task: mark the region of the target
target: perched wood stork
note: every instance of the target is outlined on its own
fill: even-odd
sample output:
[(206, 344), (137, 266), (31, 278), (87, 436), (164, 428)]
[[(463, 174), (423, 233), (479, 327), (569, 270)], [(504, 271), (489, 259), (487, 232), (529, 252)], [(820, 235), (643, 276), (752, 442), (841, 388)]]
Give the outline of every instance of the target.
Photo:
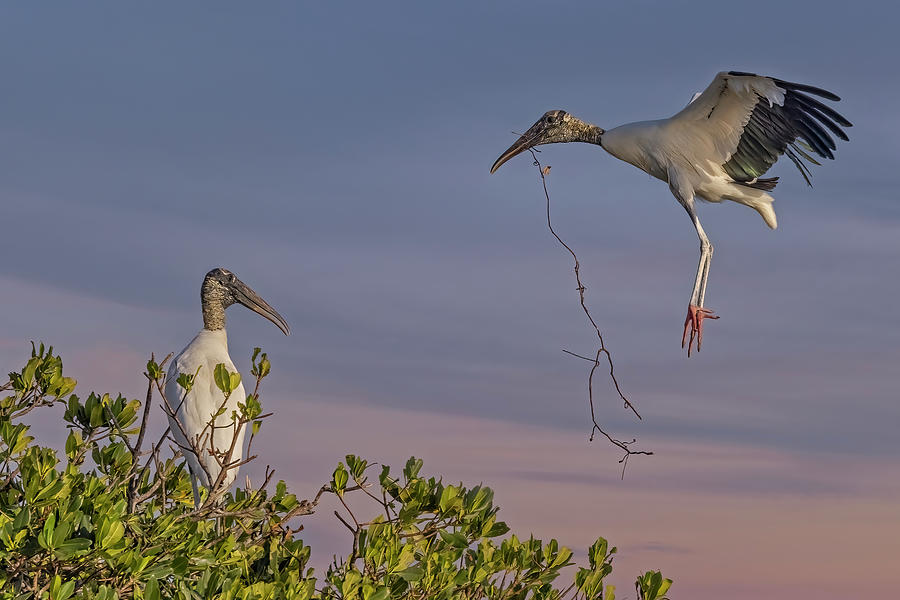
[(819, 88), (743, 72), (720, 72), (708, 87), (679, 112), (667, 119), (630, 123), (607, 131), (581, 120), (562, 110), (549, 111), (496, 160), (491, 170), (491, 174), (511, 158), (537, 145), (567, 142), (582, 142), (599, 145), (616, 157), (669, 184), (670, 191), (690, 216), (700, 240), (700, 258), (683, 332), (682, 347), (687, 339), (688, 357), (695, 338), (700, 351), (704, 318), (718, 319), (713, 312), (704, 306), (707, 280), (713, 248), (702, 227), (695, 208), (695, 198), (717, 203), (728, 199), (755, 209), (771, 229), (778, 227), (771, 194), (766, 193), (775, 188), (779, 177), (761, 178), (783, 153), (790, 158), (810, 186), (810, 170), (804, 161), (819, 164), (808, 152), (832, 160), (836, 145), (828, 131), (844, 141), (849, 139), (841, 127), (853, 126), (848, 120), (809, 94), (833, 101), (841, 100), (837, 95)]
[[(239, 462), (243, 450), (244, 428), (237, 432), (231, 414), (238, 409), (238, 403), (247, 401), (242, 383), (235, 388), (227, 400), (214, 381), (214, 368), (222, 363), (232, 374), (237, 370), (229, 355), (225, 325), (225, 309), (233, 304), (239, 303), (273, 322), (285, 335), (289, 335), (289, 327), (281, 315), (248, 286), (227, 269), (217, 268), (207, 272), (201, 287), (201, 302), (204, 327), (171, 363), (165, 386), (171, 433), (185, 455), (190, 471), (195, 503), (199, 507), (198, 481), (207, 488), (215, 484), (223, 469), (214, 453), (226, 453), (232, 446), (232, 441), (237, 437), (231, 457), (231, 463)], [(194, 376), (193, 384), (189, 392), (176, 381), (181, 373)], [(237, 468), (226, 469), (221, 485), (227, 488), (237, 476)], [(215, 417), (213, 428), (208, 425), (224, 405), (225, 410)], [(192, 448), (200, 449), (200, 456), (193, 452)]]

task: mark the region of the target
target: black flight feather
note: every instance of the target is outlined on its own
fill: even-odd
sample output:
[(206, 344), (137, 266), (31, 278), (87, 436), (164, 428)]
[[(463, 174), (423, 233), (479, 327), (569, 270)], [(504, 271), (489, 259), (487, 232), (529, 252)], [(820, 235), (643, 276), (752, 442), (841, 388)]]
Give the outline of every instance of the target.
[(804, 107), (811, 107), (820, 111), (835, 121), (840, 125), (844, 127), (852, 127), (852, 123), (833, 109), (816, 99), (801, 93), (796, 92), (791, 95)]
[(775, 84), (784, 89), (801, 92), (808, 92), (833, 101), (840, 101), (840, 97), (833, 93), (820, 88), (808, 85), (789, 82), (774, 78), (772, 80)]
[[(759, 179), (784, 153), (794, 163), (807, 183), (811, 185), (811, 173), (805, 161), (818, 165), (818, 161), (800, 147), (805, 146), (810, 153), (833, 160), (836, 144), (830, 133), (844, 141), (850, 139), (841, 127), (849, 127), (853, 125), (835, 110), (807, 94), (812, 94), (828, 100), (837, 101), (841, 99), (836, 94), (817, 87), (771, 78), (773, 82), (784, 91), (783, 105), (770, 104), (767, 98), (759, 97), (743, 130), (736, 149), (723, 166), (727, 174), (737, 183), (760, 190), (769, 191), (777, 185), (777, 178)], [(752, 77), (757, 75), (748, 72), (732, 71), (728, 75)]]

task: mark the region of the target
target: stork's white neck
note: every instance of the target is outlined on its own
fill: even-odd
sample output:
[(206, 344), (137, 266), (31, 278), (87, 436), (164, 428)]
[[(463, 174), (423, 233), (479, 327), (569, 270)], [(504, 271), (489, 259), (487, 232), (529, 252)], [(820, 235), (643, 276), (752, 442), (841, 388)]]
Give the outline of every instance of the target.
[[(193, 373), (196, 369), (197, 364), (182, 364), (185, 357), (195, 357), (199, 354), (203, 356), (212, 355), (220, 358), (228, 356), (228, 346), (226, 329), (210, 330), (204, 328), (200, 330), (188, 344), (176, 357), (173, 362), (174, 367), (170, 373), (170, 377), (175, 377), (182, 372)], [(224, 359), (218, 362), (226, 362)]]
[(223, 342), (227, 343), (227, 333), (224, 328), (216, 330), (211, 330), (204, 328), (199, 331), (195, 339), (199, 339), (214, 340)]

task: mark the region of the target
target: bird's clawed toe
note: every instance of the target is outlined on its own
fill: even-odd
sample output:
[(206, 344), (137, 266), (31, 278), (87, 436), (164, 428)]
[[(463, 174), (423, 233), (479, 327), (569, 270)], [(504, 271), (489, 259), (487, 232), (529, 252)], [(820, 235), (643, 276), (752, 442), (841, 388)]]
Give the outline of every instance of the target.
[[(682, 348), (685, 348), (685, 342), (687, 342), (687, 347), (688, 357), (690, 355), (695, 338), (697, 342), (696, 348), (699, 353), (702, 344), (703, 324), (703, 319), (719, 319), (712, 310), (692, 304), (689, 307), (686, 319), (684, 325), (684, 329), (682, 339)], [(688, 338), (688, 332), (690, 332), (690, 336)]]

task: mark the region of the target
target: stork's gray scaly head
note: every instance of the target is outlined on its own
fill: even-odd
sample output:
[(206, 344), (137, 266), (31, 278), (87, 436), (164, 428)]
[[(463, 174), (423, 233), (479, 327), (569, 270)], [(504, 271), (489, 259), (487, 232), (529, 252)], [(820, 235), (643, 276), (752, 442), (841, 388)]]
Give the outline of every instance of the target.
[(207, 273), (201, 287), (201, 299), (205, 328), (209, 330), (223, 329), (225, 325), (225, 309), (233, 304), (238, 303), (246, 307), (274, 323), (287, 336), (290, 332), (289, 327), (283, 317), (253, 290), (239, 279), (231, 272), (223, 268), (215, 268)]
[(600, 128), (577, 118), (563, 110), (552, 110), (547, 112), (495, 161), (491, 169), (492, 174), (504, 163), (515, 156), (538, 145), (555, 143), (582, 142), (600, 144), (600, 138), (604, 131)]

